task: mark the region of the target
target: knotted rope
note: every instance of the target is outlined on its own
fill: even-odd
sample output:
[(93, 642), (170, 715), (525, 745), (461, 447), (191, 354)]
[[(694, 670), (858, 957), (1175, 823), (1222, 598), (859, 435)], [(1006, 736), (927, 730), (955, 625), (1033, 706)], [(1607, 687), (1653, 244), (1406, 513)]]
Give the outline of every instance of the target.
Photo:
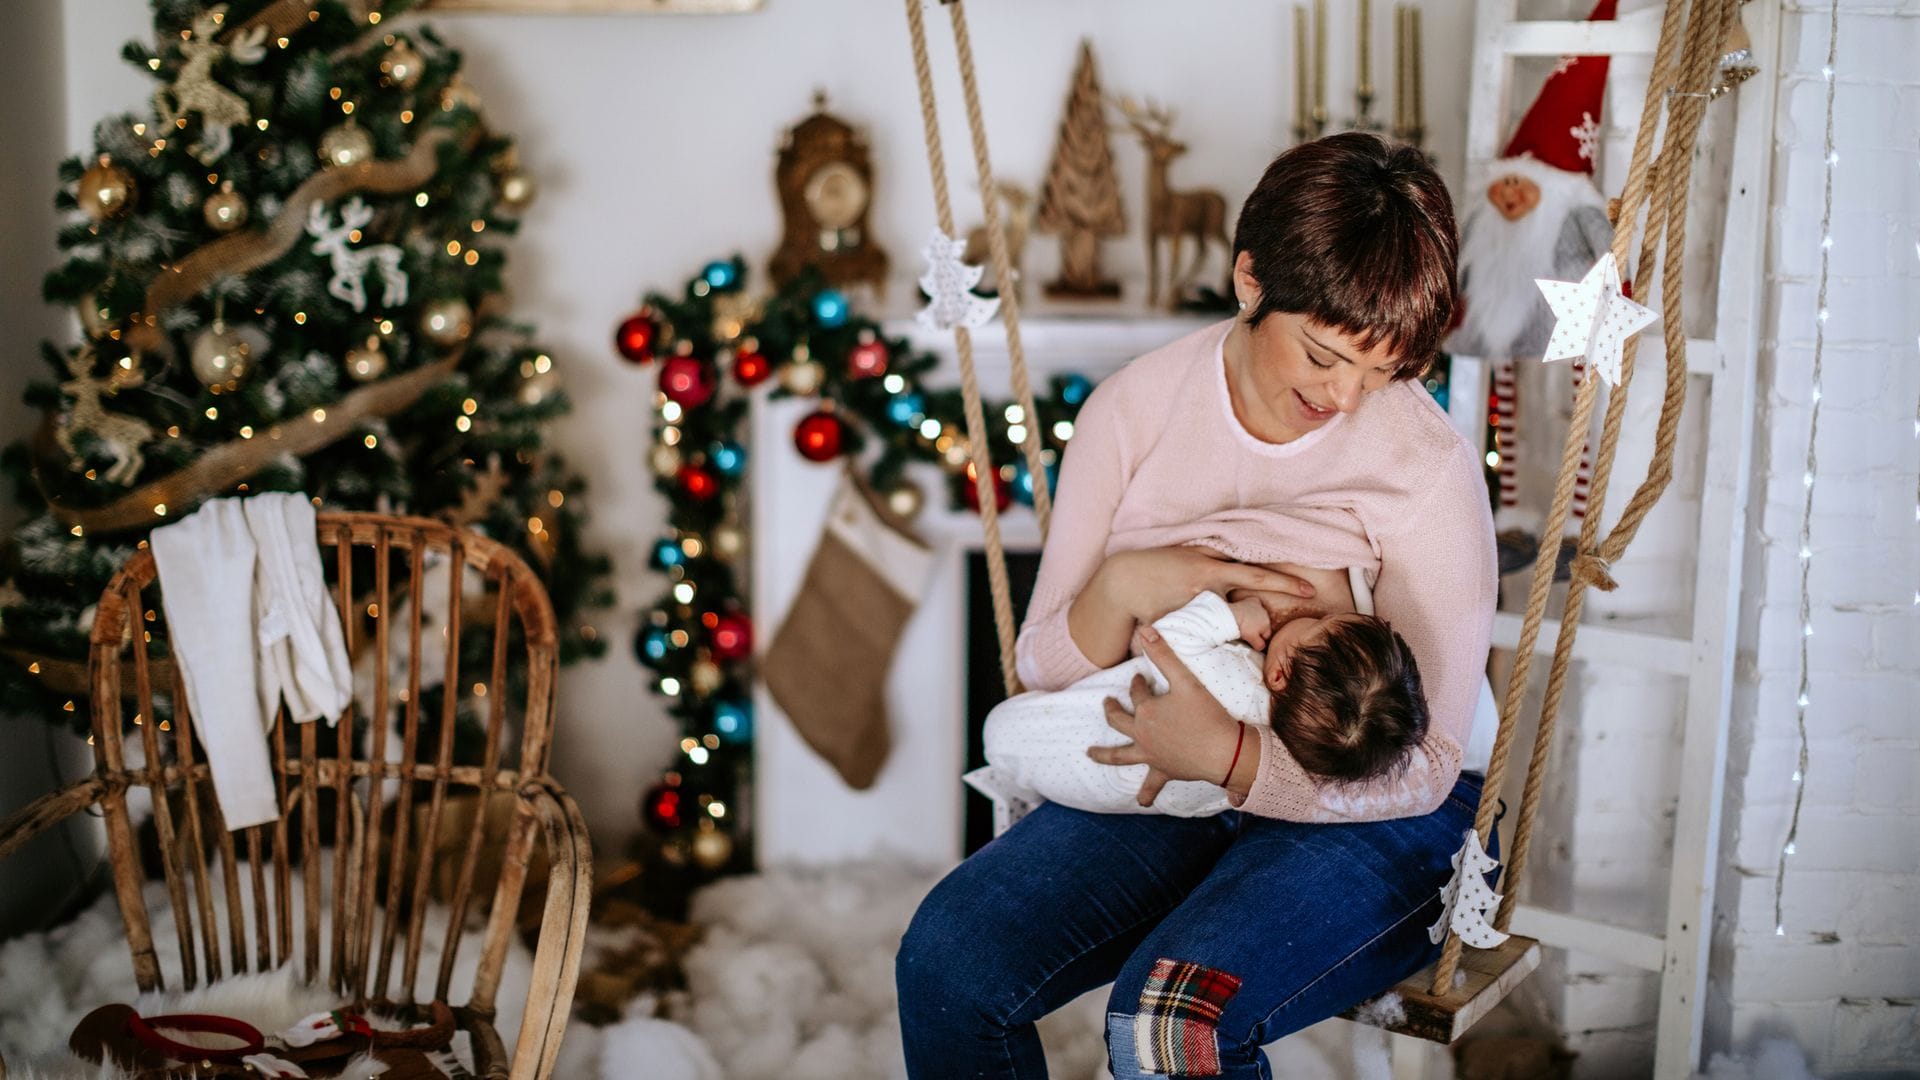
[[(1681, 296), (1688, 186), (1713, 60), (1734, 12), (1734, 0), (1668, 0), (1624, 191), (1615, 210), (1612, 254), (1627, 270), (1628, 281), (1644, 280), (1664, 255), (1661, 283), (1667, 380), (1648, 473), (1605, 541), (1595, 545), (1637, 355), (1637, 337), (1625, 342), (1620, 384), (1610, 392), (1572, 579), (1568, 588), (1506, 871), (1506, 889), (1494, 923), (1503, 931), (1510, 927), (1543, 785), (1545, 760), (1563, 697), (1586, 586), (1615, 587), (1608, 568), (1623, 555), (1645, 517), (1670, 483), (1678, 422), (1685, 402), (1685, 343)], [(1536, 565), (1492, 754), (1474, 826), (1483, 843), (1489, 837), (1552, 583), (1557, 550), (1544, 544)], [(1561, 535), (1573, 497), (1576, 474), (1592, 415), (1598, 380), (1591, 375), (1580, 384), (1543, 536)], [(1450, 992), (1463, 945), (1457, 936), (1448, 935), (1430, 992), (1440, 995)], [(1644, 207), (1647, 217), (1637, 262), (1626, 264), (1636, 221)], [(1668, 124), (1656, 163), (1652, 147), (1664, 110)]]

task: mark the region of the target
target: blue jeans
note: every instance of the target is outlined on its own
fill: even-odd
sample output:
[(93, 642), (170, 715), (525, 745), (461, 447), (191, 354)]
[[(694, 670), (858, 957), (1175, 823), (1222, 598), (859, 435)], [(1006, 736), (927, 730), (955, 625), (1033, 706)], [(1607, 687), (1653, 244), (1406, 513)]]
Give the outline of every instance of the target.
[(1439, 890), (1451, 876), (1451, 860), (1475, 814), (1482, 778), (1466, 772), (1439, 810), (1422, 817), (1361, 824), (1298, 824), (1231, 811), (1207, 818), (1095, 814), (1045, 803), (957, 867), (922, 901), (895, 958), (907, 1074), (915, 1080), (955, 1078), (1040, 1078), (1048, 1075), (1035, 1021), (1088, 991), (1111, 982), (1107, 1031), (1109, 1062), (1116, 1080), (1155, 1075), (1271, 1078), (1262, 1046), (1382, 992), (1438, 957), (1426, 930), (1439, 916)]

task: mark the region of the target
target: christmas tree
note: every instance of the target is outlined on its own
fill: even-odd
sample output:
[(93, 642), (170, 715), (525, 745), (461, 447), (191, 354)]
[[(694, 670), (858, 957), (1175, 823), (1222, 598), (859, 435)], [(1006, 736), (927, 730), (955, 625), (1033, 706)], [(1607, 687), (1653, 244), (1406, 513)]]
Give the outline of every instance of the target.
[[(0, 691), (13, 706), (85, 724), (85, 665), (93, 602), (108, 579), (152, 530), (212, 497), (267, 491), (304, 491), (324, 509), (362, 509), (440, 517), (509, 543), (544, 577), (562, 630), (562, 662), (601, 651), (583, 611), (609, 602), (606, 559), (582, 550), (582, 484), (547, 447), (547, 425), (567, 410), (552, 359), (503, 313), (501, 246), (534, 191), (507, 139), (485, 126), (477, 94), (460, 80), (461, 57), (425, 26), (390, 29), (406, 0), (241, 0), (209, 7), (195, 0), (154, 0), (155, 47), (130, 42), (123, 55), (157, 80), (149, 114), (112, 116), (95, 127), (93, 154), (62, 163), (59, 208), (76, 212), (58, 238), (66, 260), (45, 277), (46, 300), (76, 309), (84, 336), (77, 347), (42, 346), (55, 380), (29, 388), (27, 399), (47, 416), (41, 430), (7, 448), (4, 460), (29, 516), (0, 559)], [(483, 633), (462, 636), (475, 652), (491, 648)]]
[(1046, 287), (1047, 295), (1061, 297), (1110, 297), (1119, 295), (1119, 284), (1102, 276), (1099, 266), (1099, 239), (1123, 233), (1125, 224), (1109, 143), (1104, 106), (1090, 44), (1084, 41), (1041, 198), (1036, 224), (1041, 230), (1062, 235), (1061, 276)]

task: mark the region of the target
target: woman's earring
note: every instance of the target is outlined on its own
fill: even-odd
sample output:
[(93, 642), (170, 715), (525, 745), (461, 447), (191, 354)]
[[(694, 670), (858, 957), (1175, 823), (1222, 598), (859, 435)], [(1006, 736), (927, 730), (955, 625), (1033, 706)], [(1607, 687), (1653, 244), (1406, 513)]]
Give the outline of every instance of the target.
[(1238, 303), (1238, 310), (1241, 312), (1245, 312), (1248, 306), (1247, 302), (1241, 299)]

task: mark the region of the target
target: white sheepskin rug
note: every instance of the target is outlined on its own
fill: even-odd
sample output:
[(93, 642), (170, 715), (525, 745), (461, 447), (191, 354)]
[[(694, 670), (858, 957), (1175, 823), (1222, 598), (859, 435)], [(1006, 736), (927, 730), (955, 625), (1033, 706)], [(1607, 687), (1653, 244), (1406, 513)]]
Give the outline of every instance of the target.
[[(628, 1080), (642, 1064), (649, 1080), (905, 1080), (893, 976), (894, 953), (916, 907), (942, 873), (899, 863), (875, 861), (824, 869), (778, 870), (723, 880), (695, 895), (691, 917), (706, 933), (685, 959), (689, 989), (662, 1002), (645, 995), (629, 1005), (624, 1020), (604, 1028), (571, 1025), (563, 1044), (555, 1076)], [(1040, 1022), (1051, 1075), (1066, 1080), (1106, 1080), (1110, 1075), (1104, 1064), (1104, 989), (1087, 994)], [(1340, 1080), (1353, 1075), (1351, 1025), (1335, 1020), (1267, 1048), (1277, 1074), (1293, 1080)]]
[[(266, 1033), (277, 1032), (305, 1016), (340, 1004), (330, 995), (303, 984), (289, 968), (226, 978), (189, 992), (167, 991), (140, 996), (133, 976), (130, 953), (114, 895), (108, 891), (76, 920), (53, 930), (0, 942), (0, 1056), (6, 1061), (8, 1079), (114, 1078), (118, 1071), (80, 1062), (65, 1048), (79, 1019), (103, 1003), (130, 1002), (144, 1015), (198, 1011), (243, 1019)], [(498, 998), (497, 1026), (510, 1054), (517, 1034), (532, 967), (530, 952), (515, 938), (507, 951)], [(148, 882), (145, 890), (153, 937), (163, 973), (173, 976), (180, 970), (176, 927), (163, 882)], [(415, 993), (422, 1001), (433, 995), (448, 917), (446, 908), (434, 903), (427, 911)], [(482, 912), (473, 912), (455, 961), (451, 996), (455, 1004), (465, 1001), (478, 963)], [(213, 891), (224, 955), (226, 918), (223, 889)], [(299, 935), (300, 885), (295, 881), (296, 943)], [(323, 864), (323, 894), (330, 896), (330, 874)], [(323, 949), (330, 940), (330, 922), (322, 922)], [(455, 1049), (465, 1052), (465, 1034), (456, 1037)], [(245, 929), (250, 948), (254, 931), (249, 917)], [(243, 886), (243, 899), (250, 907), (251, 895)], [(250, 880), (243, 864), (240, 878)]]

